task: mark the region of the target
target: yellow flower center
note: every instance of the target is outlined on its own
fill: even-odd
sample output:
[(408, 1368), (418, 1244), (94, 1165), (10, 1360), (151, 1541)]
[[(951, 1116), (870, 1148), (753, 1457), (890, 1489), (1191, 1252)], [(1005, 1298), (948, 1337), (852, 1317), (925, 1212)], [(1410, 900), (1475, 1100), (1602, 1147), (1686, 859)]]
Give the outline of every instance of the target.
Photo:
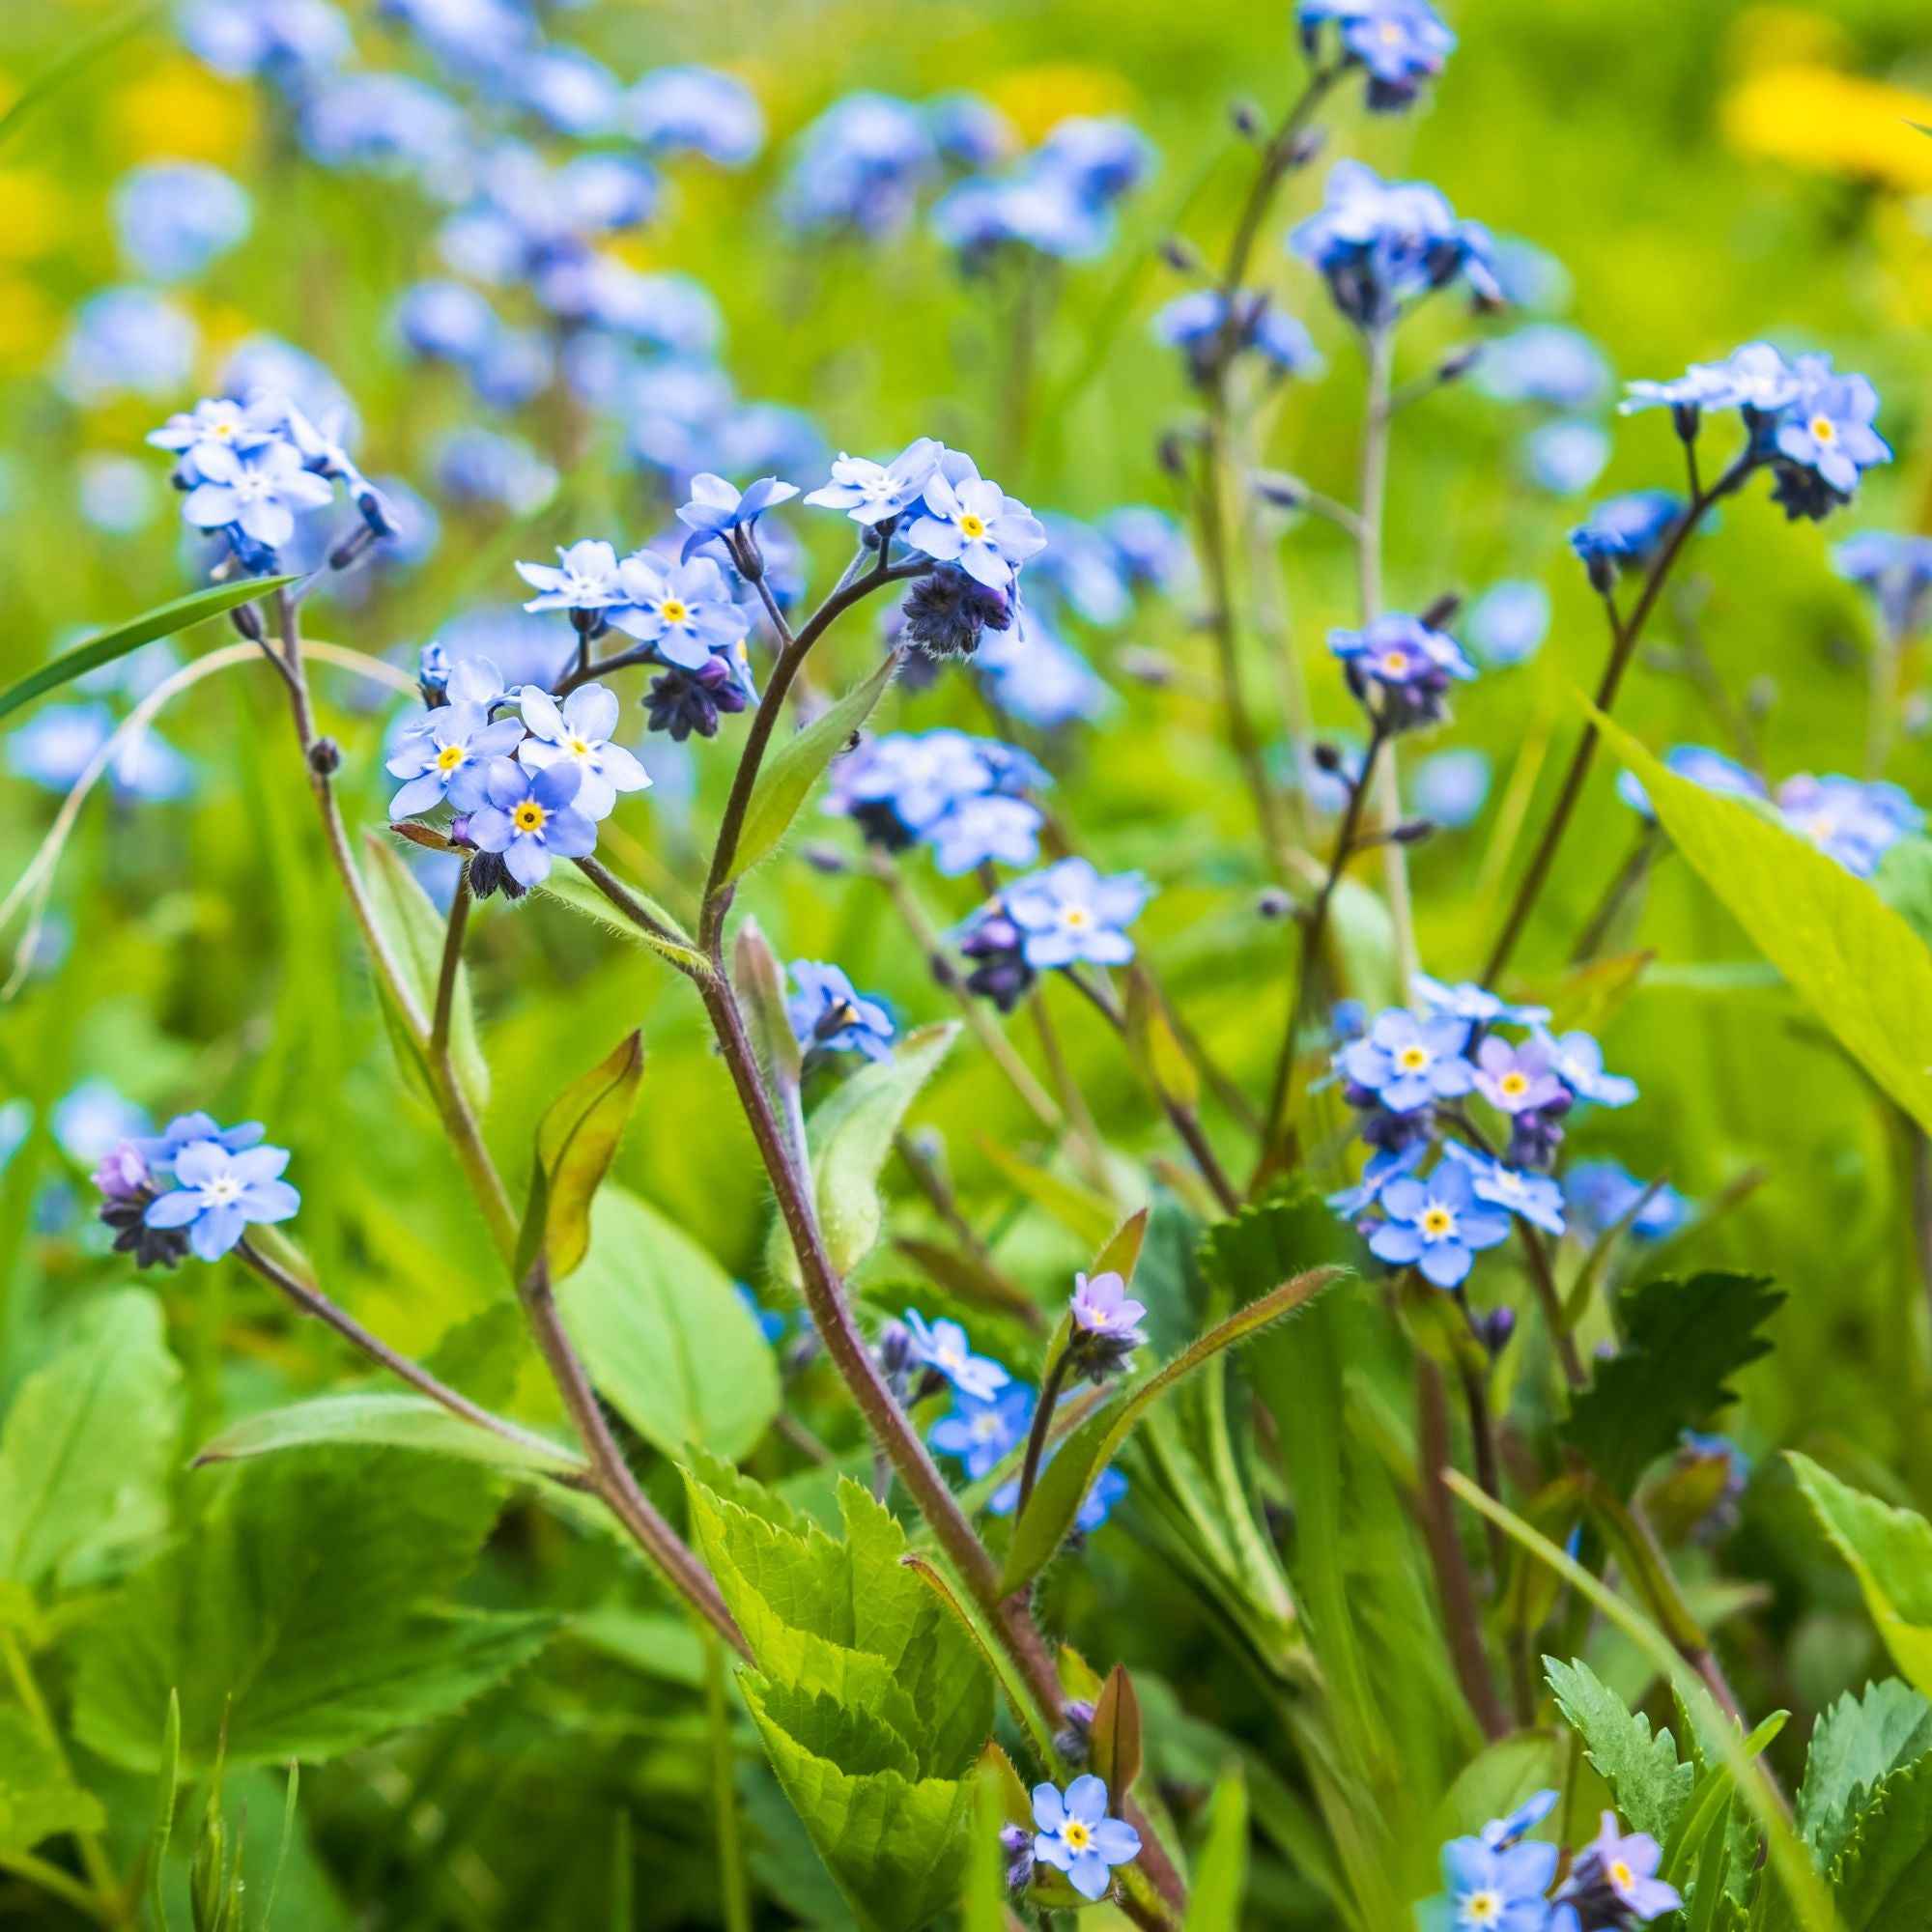
[(1425, 1210), (1421, 1220), (1421, 1226), (1424, 1233), (1433, 1237), (1441, 1237), (1453, 1232), (1455, 1224), (1454, 1216), (1448, 1208), (1438, 1206), (1433, 1206)]
[(581, 736), (573, 735), (567, 739), (567, 749), (573, 756), (582, 758), (590, 755), (590, 745)]
[(1072, 906), (1065, 909), (1062, 914), (1063, 923), (1067, 928), (1082, 929), (1090, 923), (1091, 916), (1085, 907)]
[(438, 771), (445, 775), (454, 771), (464, 763), (468, 755), (465, 747), (451, 743), (441, 748), (437, 756), (436, 764)]
[(528, 834), (541, 831), (548, 815), (544, 809), (533, 800), (526, 800), (517, 806), (512, 814), (512, 823), (517, 832)]
[(1427, 1049), (1419, 1044), (1412, 1043), (1400, 1050), (1396, 1057), (1399, 1068), (1406, 1072), (1419, 1072), (1429, 1065), (1431, 1057)]
[(1401, 28), (1395, 21), (1385, 21), (1378, 29), (1379, 38), (1384, 44), (1392, 46), (1399, 43), (1401, 39)]
[(1502, 1077), (1499, 1083), (1500, 1091), (1509, 1097), (1520, 1097), (1526, 1093), (1529, 1084), (1525, 1075), (1519, 1071), (1512, 1071)]
[(1629, 1864), (1620, 1859), (1611, 1862), (1609, 1869), (1609, 1874), (1613, 1887), (1620, 1890), (1628, 1890), (1634, 1883), (1634, 1874)]
[(680, 600), (673, 598), (668, 598), (661, 603), (660, 613), (664, 621), (669, 624), (676, 625), (684, 623), (689, 615), (688, 607)]
[(1068, 1848), (1076, 1852), (1086, 1849), (1092, 1841), (1092, 1832), (1087, 1825), (1076, 1819), (1067, 1819), (1063, 1828), (1063, 1836)]
[(1470, 1924), (1478, 1926), (1493, 1926), (1500, 1921), (1502, 1903), (1500, 1894), (1492, 1889), (1483, 1889), (1471, 1894), (1465, 1902), (1463, 1914)]
[(1408, 654), (1399, 649), (1392, 649), (1383, 653), (1378, 660), (1378, 668), (1383, 675), (1395, 678), (1406, 676), (1409, 664)]
[(212, 433), (218, 440), (230, 440), (236, 434), (237, 424), (227, 419), (220, 419), (213, 423)]
[(981, 518), (972, 512), (963, 512), (959, 519), (958, 526), (963, 536), (970, 541), (977, 541), (986, 534), (986, 525)]
[(1820, 415), (1813, 418), (1810, 425), (1810, 431), (1815, 440), (1828, 445), (1835, 441), (1837, 435), (1835, 424), (1828, 417)]

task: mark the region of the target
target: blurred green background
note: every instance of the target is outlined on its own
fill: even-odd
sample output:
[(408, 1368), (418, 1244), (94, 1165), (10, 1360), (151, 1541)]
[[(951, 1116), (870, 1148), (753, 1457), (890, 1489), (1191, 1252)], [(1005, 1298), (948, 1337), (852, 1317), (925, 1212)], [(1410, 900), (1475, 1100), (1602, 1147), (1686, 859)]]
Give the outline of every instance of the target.
[[(832, 446), (883, 453), (923, 433), (967, 449), (1035, 508), (1090, 517), (1125, 502), (1179, 505), (1156, 446), (1191, 400), (1146, 321), (1181, 285), (1154, 249), (1172, 232), (1217, 255), (1246, 176), (1227, 108), (1239, 96), (1278, 113), (1301, 73), (1286, 9), (1228, 1), (646, 6), (610, 2), (559, 21), (623, 77), (681, 59), (724, 65), (756, 88), (773, 139), (743, 176), (686, 168), (628, 260), (697, 275), (725, 312), (724, 362), (742, 393), (809, 409)], [(1920, 0), (1829, 7), (1471, 0), (1449, 11), (1463, 44), (1426, 109), (1393, 124), (1343, 109), (1329, 150), (1438, 183), (1461, 213), (1552, 251), (1575, 282), (1567, 318), (1601, 343), (1621, 379), (1666, 375), (1757, 336), (1824, 349), (1875, 381), (1897, 461), (1832, 526), (1790, 526), (1754, 493), (1695, 548), (1690, 597), (1660, 613), (1664, 658), (1694, 628), (1729, 706), (1751, 705), (1770, 774), (1862, 770), (1868, 618), (1826, 554), (1851, 529), (1932, 526), (1925, 409), (1932, 396), (1932, 39)], [(270, 1122), (306, 1202), (295, 1231), (338, 1297), (405, 1349), (423, 1350), (489, 1297), (490, 1254), (432, 1122), (404, 1099), (314, 826), (277, 687), (258, 668), (204, 684), (160, 723), (198, 775), (191, 801), (128, 809), (96, 798), (67, 850), (52, 899), (46, 961), (0, 1011), (0, 1094), (27, 1134), (0, 1174), (0, 1378), (17, 1381), (93, 1288), (122, 1274), (46, 1188), (85, 1183), (49, 1130), (60, 1098), (93, 1078), (160, 1115), (192, 1106)], [(132, 534), (104, 535), (79, 517), (77, 469), (90, 455), (133, 453), (159, 415), (195, 396), (78, 409), (46, 378), (76, 303), (118, 278), (107, 199), (126, 167), (158, 156), (213, 159), (255, 196), (255, 233), (183, 298), (204, 327), (203, 381), (230, 344), (265, 328), (322, 357), (359, 405), (365, 468), (424, 486), (429, 440), (477, 411), (458, 376), (409, 361), (387, 324), (398, 289), (430, 269), (431, 210), (409, 189), (300, 161), (267, 92), (210, 75), (157, 23), (134, 30), (20, 115), (0, 147), (0, 682), (70, 640), (187, 587), (171, 503)], [(1789, 1292), (1775, 1358), (1750, 1372), (1736, 1434), (1751, 1452), (1806, 1443), (1900, 1499), (1932, 1487), (1932, 1383), (1905, 1135), (1680, 865), (1663, 862), (1622, 951), (1655, 955), (1597, 990), (1612, 1065), (1640, 1080), (1642, 1103), (1592, 1121), (1577, 1144), (1711, 1203), (1760, 1169), (1770, 1178), (1684, 1239), (1680, 1260), (1769, 1268)], [(1487, 810), (1414, 854), (1424, 963), (1452, 980), (1476, 971), (1522, 855), (1512, 789), (1548, 785), (1604, 650), (1602, 618), (1563, 538), (1596, 496), (1680, 480), (1663, 418), (1620, 424), (1611, 467), (1588, 498), (1556, 501), (1524, 483), (1517, 447), (1536, 415), (1460, 385), (1403, 414), (1393, 464), (1387, 579), (1398, 609), (1517, 576), (1548, 583), (1557, 614), (1541, 655), (1467, 688), (1440, 742), (1486, 752), (1494, 773)], [(861, 86), (908, 95), (978, 89), (1036, 137), (1068, 111), (1126, 113), (1161, 157), (1105, 260), (1058, 273), (1023, 416), (1015, 409), (1007, 292), (963, 279), (923, 225), (885, 247), (798, 245), (770, 213), (788, 138), (836, 97)], [(1138, 934), (1217, 1055), (1258, 1084), (1274, 1046), (1281, 941), (1252, 914), (1260, 885), (1236, 766), (1195, 684), (1211, 669), (1196, 599), (1185, 595), (1077, 640), (1121, 696), (1113, 716), (1058, 746), (1058, 807), (1109, 867), (1142, 867), (1161, 888)], [(650, 1056), (644, 1099), (617, 1171), (755, 1282), (767, 1217), (765, 1191), (694, 1004), (670, 975), (552, 911), (494, 904), (477, 918), (473, 954), (497, 1093), (488, 1128), (506, 1173), (522, 1172), (533, 1122), (562, 1085), (640, 1022)], [(524, 524), (447, 510), (437, 554), (351, 608), (316, 598), (311, 634), (408, 661), (455, 613), (516, 595), (510, 563), (587, 532), (636, 545), (668, 520), (663, 499), (606, 450), (554, 443), (561, 497)], [(224, 1270), (190, 1270), (164, 1285), (198, 1438), (240, 1412), (339, 1378), (345, 1365)], [(742, 895), (787, 955), (837, 960), (912, 1023), (943, 1004), (875, 887), (781, 862)], [(1361, 410), (1360, 361), (1309, 274), (1268, 241), (1260, 271), (1321, 342), (1329, 374), (1282, 397), (1261, 459), (1349, 497)], [(1517, 973), (1545, 991), (1635, 832), (1601, 766)], [(1350, 707), (1322, 639), (1353, 615), (1352, 561), (1339, 533), (1311, 519), (1282, 538), (1294, 635), (1321, 719), (1345, 725)], [(661, 790), (619, 810), (609, 850), (671, 903), (685, 905), (737, 733), (727, 720), (688, 814)], [(983, 1060), (962, 1050), (921, 1106), (975, 1211), (1005, 1199), (978, 1136), (1023, 1142), (1028, 1122)], [(1789, 1600), (1781, 1690), (1812, 1705), (1862, 1675), (1871, 1651), (1846, 1577)], [(0, 106), (118, 16), (105, 6), (32, 0), (0, 10)], [(1639, 667), (1619, 710), (1648, 744), (1726, 743), (1709, 688), (1672, 660)], [(1086, 1016), (1065, 1020), (1101, 1118), (1121, 1146), (1166, 1144)], [(329, 686), (351, 814), (381, 821), (381, 720)], [(57, 800), (0, 765), (0, 888), (25, 868)], [(999, 1223), (1002, 1258), (1038, 1283), (1080, 1257), (1041, 1217)], [(1485, 327), (1438, 302), (1403, 338), (1412, 376)], [(383, 1808), (388, 1764), (324, 1775), (338, 1826)], [(912, 728), (975, 717), (952, 678), (892, 704)], [(1162, 651), (1192, 675), (1149, 692), (1117, 669), (1129, 648)], [(1904, 732), (1885, 775), (1932, 801), (1926, 739)], [(828, 645), (841, 685), (872, 657), (866, 620)], [(518, 1707), (491, 1750), (510, 1761), (543, 1725)], [(1786, 1493), (1771, 1479), (1745, 1534), (1788, 1521)], [(1318, 199), (1325, 161), (1289, 185), (1283, 222)], [(975, 895), (925, 875), (920, 889), (950, 918)], [(820, 526), (811, 574), (822, 587), (843, 560)], [(1103, 1538), (1086, 1590), (1104, 1603), (1113, 1577)], [(360, 23), (384, 64), (411, 61), (398, 40)], [(888, 1264), (869, 1285), (886, 1306), (909, 1292)], [(452, 1757), (448, 1776), (481, 1806), (480, 1776)], [(1775, 1590), (1789, 1557), (1765, 1543), (1756, 1557)], [(380, 1922), (441, 1923), (426, 1902)], [(675, 1735), (628, 1740), (675, 1760)], [(1251, 688), (1276, 717), (1258, 655)]]

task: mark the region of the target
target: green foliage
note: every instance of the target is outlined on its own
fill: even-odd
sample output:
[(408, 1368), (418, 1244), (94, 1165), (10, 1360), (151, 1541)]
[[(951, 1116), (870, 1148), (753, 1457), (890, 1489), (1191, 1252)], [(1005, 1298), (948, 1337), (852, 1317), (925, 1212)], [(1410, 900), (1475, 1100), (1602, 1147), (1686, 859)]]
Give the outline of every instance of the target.
[(1844, 1847), (1856, 1820), (1883, 1781), (1932, 1753), (1932, 1702), (1896, 1679), (1867, 1685), (1861, 1696), (1848, 1692), (1819, 1717), (1809, 1743), (1804, 1781), (1796, 1800), (1799, 1829), (1822, 1866), (1829, 1867)]
[(888, 1513), (853, 1483), (839, 1485), (843, 1538), (836, 1540), (749, 1481), (707, 1460), (686, 1474), (694, 1534), (753, 1650), (756, 1665), (739, 1681), (780, 1781), (861, 1924), (870, 1932), (912, 1932), (958, 1898), (976, 1786), (969, 1771), (991, 1731), (993, 1685), (974, 1641), (907, 1566), (905, 1534)]
[(1591, 1762), (1610, 1786), (1619, 1810), (1634, 1828), (1666, 1843), (1690, 1799), (1696, 1774), (1693, 1766), (1682, 1761), (1668, 1729), (1653, 1735), (1648, 1718), (1632, 1711), (1581, 1662), (1544, 1658), (1546, 1675), (1560, 1711), (1581, 1737)]
[(712, 1256), (668, 1217), (622, 1187), (606, 1186), (591, 1208), (589, 1248), (583, 1263), (557, 1293), (564, 1321), (599, 1390), (632, 1428), (666, 1454), (680, 1454), (693, 1441), (729, 1458), (753, 1448), (778, 1410), (780, 1390), (772, 1355), (728, 1276)]
[(825, 769), (865, 724), (897, 669), (897, 657), (887, 656), (868, 676), (766, 757), (753, 787), (731, 866), (723, 883), (728, 884), (768, 857), (778, 846)]
[(170, 1694), (181, 1697), (183, 1765), (202, 1770), (214, 1764), (225, 1729), (227, 1760), (235, 1766), (331, 1756), (456, 1709), (533, 1658), (553, 1627), (545, 1616), (460, 1612), (449, 1605), (449, 1593), (469, 1568), (497, 1513), (498, 1495), (486, 1472), (465, 1464), (393, 1451), (308, 1449), (247, 1463), (198, 1480), (208, 1487), (191, 1535), (128, 1577), (75, 1636), (74, 1732), (95, 1753), (136, 1772), (156, 1771)]
[(1208, 1834), (1193, 1877), (1185, 1926), (1199, 1932), (1212, 1932), (1240, 1923), (1247, 1880), (1248, 1853), (1248, 1799), (1245, 1779), (1237, 1767), (1223, 1777), (1209, 1802)]
[(0, 1704), (0, 1853), (30, 1851), (56, 1834), (99, 1831), (106, 1821), (99, 1801), (73, 1781), (56, 1744), (39, 1732), (24, 1711)]
[(127, 1291), (104, 1297), (89, 1310), (67, 1348), (20, 1385), (0, 1431), (0, 1580), (34, 1587), (63, 1571), (78, 1571), (156, 1536), (166, 1523), (166, 1488), (180, 1426), (180, 1375), (163, 1345), (160, 1306), (148, 1292)]
[(580, 1267), (589, 1247), (591, 1204), (615, 1157), (617, 1147), (637, 1102), (644, 1063), (641, 1032), (634, 1029), (603, 1062), (568, 1086), (548, 1110), (538, 1127), (530, 1202), (525, 1234), (520, 1240), (520, 1264), (526, 1266), (540, 1244), (553, 1282), (560, 1281)]
[(1832, 1873), (1834, 1898), (1846, 1932), (1892, 1932), (1892, 1928), (1932, 1922), (1932, 1760), (1922, 1756), (1916, 1763), (1886, 1777), (1857, 1820)]
[(1625, 1298), (1620, 1313), (1626, 1340), (1614, 1358), (1598, 1365), (1591, 1385), (1575, 1399), (1563, 1431), (1564, 1439), (1619, 1497), (1628, 1496), (1647, 1465), (1675, 1445), (1684, 1428), (1699, 1425), (1736, 1397), (1726, 1385), (1732, 1375), (1768, 1352), (1772, 1344), (1758, 1332), (1784, 1300), (1760, 1277), (1707, 1272), (1686, 1280), (1649, 1280)]
[(1799, 1451), (1786, 1452), (1802, 1491), (1826, 1535), (1856, 1575), (1870, 1614), (1900, 1670), (1918, 1691), (1932, 1696), (1932, 1524), (1913, 1511), (1892, 1507), (1849, 1487)]

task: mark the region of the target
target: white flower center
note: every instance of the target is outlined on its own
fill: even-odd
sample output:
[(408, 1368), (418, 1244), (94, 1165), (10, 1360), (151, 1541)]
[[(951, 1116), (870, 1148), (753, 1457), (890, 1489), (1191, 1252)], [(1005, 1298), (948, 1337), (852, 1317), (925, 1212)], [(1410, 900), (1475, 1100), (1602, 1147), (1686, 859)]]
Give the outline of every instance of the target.
[(1463, 1913), (1465, 1920), (1469, 1925), (1479, 1927), (1492, 1927), (1499, 1924), (1502, 1909), (1501, 1893), (1490, 1888), (1471, 1893), (1464, 1903)]
[(211, 1208), (230, 1205), (237, 1199), (242, 1191), (242, 1183), (230, 1174), (222, 1174), (208, 1183), (201, 1190), (204, 1204)]

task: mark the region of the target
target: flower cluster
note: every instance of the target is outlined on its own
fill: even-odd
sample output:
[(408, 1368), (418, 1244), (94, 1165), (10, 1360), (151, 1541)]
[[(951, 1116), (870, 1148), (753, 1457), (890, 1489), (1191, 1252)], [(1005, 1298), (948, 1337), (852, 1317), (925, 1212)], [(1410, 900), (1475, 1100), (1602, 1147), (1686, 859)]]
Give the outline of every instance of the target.
[(1832, 553), (1832, 563), (1840, 576), (1863, 589), (1873, 601), (1889, 640), (1898, 647), (1922, 636), (1932, 616), (1932, 537), (1873, 531), (1860, 534), (1838, 544)]
[[(1386, 1010), (1336, 1053), (1334, 1064), (1350, 1104), (1360, 1111), (1360, 1137), (1375, 1151), (1359, 1184), (1330, 1198), (1330, 1207), (1358, 1225), (1375, 1256), (1395, 1267), (1414, 1266), (1438, 1289), (1458, 1290), (1470, 1273), (1475, 1254), (1504, 1241), (1514, 1216), (1553, 1236), (1565, 1231), (1563, 1191), (1549, 1174), (1564, 1139), (1566, 1118), (1579, 1101), (1619, 1108), (1636, 1098), (1634, 1082), (1604, 1071), (1602, 1050), (1587, 1033), (1548, 1033), (1547, 1009), (1507, 1005), (1480, 986), (1448, 986), (1418, 974), (1415, 1009)], [(1500, 1151), (1470, 1116), (1467, 1103), (1479, 1097), (1492, 1112), (1506, 1137)], [(1504, 1027), (1521, 1028), (1527, 1037), (1512, 1040)], [(1440, 1156), (1426, 1176), (1421, 1170), (1436, 1151)]]
[(114, 1250), (132, 1255), (138, 1266), (173, 1266), (188, 1253), (212, 1263), (240, 1243), (248, 1226), (288, 1221), (300, 1208), (298, 1191), (280, 1178), (290, 1159), (289, 1151), (263, 1145), (264, 1129), (258, 1122), (223, 1129), (205, 1112), (175, 1117), (160, 1135), (122, 1140), (105, 1153), (92, 1177), (104, 1198), (99, 1219), (115, 1232)]
[(1457, 41), (1428, 0), (1301, 0), (1296, 16), (1304, 47), (1311, 61), (1321, 58), (1326, 28), (1334, 27), (1341, 60), (1346, 66), (1362, 68), (1367, 77), (1366, 99), (1371, 111), (1400, 112), (1414, 104), (1424, 84), (1439, 75)]
[(1060, 260), (1084, 261), (1102, 253), (1113, 239), (1113, 212), (1116, 204), (1147, 176), (1152, 160), (1151, 145), (1128, 122), (1111, 119), (1073, 117), (1059, 123), (1040, 146), (1006, 170), (968, 178), (945, 194), (932, 210), (932, 228), (958, 255), (968, 271), (982, 270), (1003, 252), (1029, 251)]
[(1015, 882), (973, 915), (957, 935), (960, 952), (975, 963), (966, 982), (969, 990), (993, 1000), (1003, 1012), (1012, 1010), (1041, 970), (1067, 970), (1083, 963), (1105, 967), (1124, 965), (1134, 957), (1134, 944), (1125, 931), (1146, 903), (1151, 890), (1139, 873), (1104, 876), (1085, 858), (1072, 857)]
[(855, 820), (869, 842), (894, 852), (919, 843), (930, 847), (940, 871), (952, 877), (993, 863), (1023, 867), (1037, 861), (1042, 813), (1024, 794), (1050, 785), (1050, 777), (1029, 754), (995, 740), (973, 737), (950, 727), (920, 733), (892, 732), (868, 740), (835, 767), (825, 811)]
[(1490, 1822), (1479, 1834), (1451, 1840), (1441, 1852), (1445, 1892), (1422, 1910), (1420, 1922), (1435, 1932), (1626, 1932), (1682, 1907), (1678, 1890), (1656, 1877), (1662, 1850), (1648, 1833), (1620, 1833), (1614, 1813), (1603, 1812), (1597, 1837), (1576, 1854), (1560, 1886), (1555, 1884), (1563, 1854), (1556, 1844), (1527, 1837), (1556, 1806), (1557, 1793), (1549, 1789), (1535, 1794), (1507, 1817)]
[(1452, 681), (1474, 679), (1476, 668), (1454, 639), (1423, 617), (1389, 612), (1357, 631), (1339, 629), (1330, 633), (1330, 649), (1344, 664), (1350, 690), (1368, 711), (1378, 729), (1389, 735), (1442, 722), (1447, 717), (1446, 695)]
[(1205, 384), (1223, 366), (1241, 354), (1251, 354), (1272, 378), (1320, 376), (1323, 362), (1303, 324), (1275, 306), (1271, 297), (1264, 291), (1240, 290), (1231, 298), (1215, 289), (1187, 292), (1167, 302), (1154, 316), (1151, 326), (1157, 340), (1182, 353), (1192, 381)]

